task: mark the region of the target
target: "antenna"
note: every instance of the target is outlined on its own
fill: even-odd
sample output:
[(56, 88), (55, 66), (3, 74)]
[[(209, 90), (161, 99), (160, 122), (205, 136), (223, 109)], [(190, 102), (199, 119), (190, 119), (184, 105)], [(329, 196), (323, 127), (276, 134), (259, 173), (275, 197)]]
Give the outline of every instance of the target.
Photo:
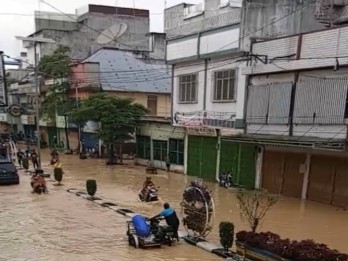
[(127, 24), (123, 23), (119, 23), (121, 24), (115, 24), (106, 29), (97, 37), (96, 42), (99, 44), (107, 44), (111, 42), (115, 41), (123, 35), (126, 31), (128, 27)]

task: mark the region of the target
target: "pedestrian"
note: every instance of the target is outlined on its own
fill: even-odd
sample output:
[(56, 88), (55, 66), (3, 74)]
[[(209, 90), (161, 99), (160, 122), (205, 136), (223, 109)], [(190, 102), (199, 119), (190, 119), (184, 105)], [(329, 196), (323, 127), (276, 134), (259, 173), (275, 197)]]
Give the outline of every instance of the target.
[(24, 154), (21, 150), (17, 152), (18, 163), (22, 168), (22, 161), (25, 155)]
[(170, 155), (168, 154), (166, 158), (166, 166), (167, 172), (170, 172)]
[(33, 152), (31, 154), (31, 158), (34, 169), (38, 168), (39, 166), (38, 161), (38, 159), (39, 161), (38, 156), (35, 150), (33, 150)]

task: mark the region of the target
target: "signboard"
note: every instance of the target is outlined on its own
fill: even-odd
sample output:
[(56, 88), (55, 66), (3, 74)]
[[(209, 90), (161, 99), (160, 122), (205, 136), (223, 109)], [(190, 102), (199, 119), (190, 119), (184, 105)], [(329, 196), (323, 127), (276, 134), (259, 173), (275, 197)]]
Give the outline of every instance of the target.
[(89, 121), (88, 121), (84, 127), (83, 130), (83, 132), (92, 133), (97, 133), (99, 128), (99, 124), (97, 122)]
[(0, 122), (7, 122), (7, 113), (0, 113)]
[(217, 135), (216, 129), (206, 128), (187, 128), (186, 130), (188, 135), (201, 136), (209, 136), (216, 137)]
[(235, 113), (218, 112), (204, 111), (195, 112), (183, 113), (176, 112), (174, 115), (174, 125), (188, 128), (191, 127), (196, 127), (217, 128), (217, 129), (224, 128), (234, 128), (235, 118)]

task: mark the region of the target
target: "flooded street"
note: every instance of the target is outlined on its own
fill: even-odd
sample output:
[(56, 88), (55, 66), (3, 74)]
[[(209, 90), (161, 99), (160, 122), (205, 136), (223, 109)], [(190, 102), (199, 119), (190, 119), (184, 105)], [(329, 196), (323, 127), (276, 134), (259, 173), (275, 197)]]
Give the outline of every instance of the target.
[[(137, 194), (146, 176), (144, 168), (132, 165), (124, 166), (105, 166), (104, 160), (89, 159), (82, 161), (76, 156), (62, 156), (63, 167), (65, 171), (63, 182), (64, 186), (54, 187), (52, 182), (48, 182), (49, 195), (34, 195), (30, 193), (29, 175), (21, 174), (21, 184), (17, 186), (0, 187), (1, 206), (0, 219), (0, 260), (22, 261), (27, 260), (82, 260), (86, 261), (93, 260), (103, 261), (110, 260), (221, 260), (204, 251), (184, 243), (171, 248), (165, 246), (161, 249), (137, 250), (128, 246), (126, 235), (126, 219), (110, 210), (66, 192), (67, 188), (76, 188), (84, 190), (86, 179), (92, 178), (97, 180), (98, 188), (96, 196), (107, 199), (133, 210), (150, 216), (158, 213), (162, 208), (162, 202), (167, 201), (180, 213), (180, 203), (183, 190), (190, 179), (184, 175), (163, 172), (152, 176), (155, 184), (160, 187), (159, 193), (162, 201), (147, 205), (137, 200)], [(289, 199), (283, 199), (269, 212), (262, 226), (263, 231), (270, 230), (283, 236), (298, 240), (310, 238), (326, 244), (343, 252), (348, 252), (348, 246), (345, 241), (348, 230), (347, 224), (348, 212), (326, 205)], [(207, 238), (218, 244), (218, 225), (220, 221), (231, 220), (235, 225), (235, 231), (247, 229), (246, 225), (241, 222), (235, 198), (232, 191), (220, 188), (212, 183), (208, 186), (213, 192), (216, 208), (216, 218), (214, 230)]]

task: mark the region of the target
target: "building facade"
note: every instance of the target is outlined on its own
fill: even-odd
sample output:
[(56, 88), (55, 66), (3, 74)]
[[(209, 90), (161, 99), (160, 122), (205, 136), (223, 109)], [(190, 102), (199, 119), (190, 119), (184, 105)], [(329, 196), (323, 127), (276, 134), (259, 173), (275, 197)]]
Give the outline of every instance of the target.
[[(109, 95), (114, 95), (121, 98), (131, 98), (135, 102), (141, 104), (149, 110), (148, 115), (141, 120), (137, 129), (135, 140), (136, 144), (136, 163), (142, 165), (147, 165), (150, 161), (155, 167), (165, 169), (165, 165), (168, 155), (170, 155), (172, 167), (172, 171), (183, 172), (183, 157), (184, 151), (179, 140), (184, 141), (184, 129), (171, 126), (170, 116), (171, 116), (171, 69), (166, 65), (164, 60), (156, 59), (151, 59), (151, 53), (147, 52), (138, 52), (108, 48), (104, 48), (72, 67), (70, 97), (77, 100), (84, 99), (88, 97), (99, 90), (107, 91)], [(153, 50), (161, 50), (160, 45), (163, 35), (155, 34), (151, 37), (153, 42)], [(83, 134), (85, 136), (86, 131), (84, 127)], [(163, 49), (165, 46), (163, 40), (162, 42)], [(175, 144), (175, 150), (172, 149)]]
[[(127, 50), (149, 51), (149, 11), (147, 10), (108, 6), (94, 5), (90, 4), (81, 8), (76, 9), (75, 14), (70, 14), (62, 15), (61, 13), (37, 11), (35, 13), (35, 32), (29, 36), (52, 39), (57, 43), (42, 43), (38, 46), (37, 54), (38, 60), (45, 55), (51, 55), (59, 45), (70, 47), (70, 57), (77, 59), (84, 59), (101, 48), (104, 47), (112, 47)], [(27, 57), (26, 61), (30, 64), (34, 64), (34, 49), (32, 45), (24, 45), (27, 51)]]
[[(168, 64), (172, 65), (172, 112), (173, 126), (185, 127), (185, 146), (187, 150), (185, 161), (185, 174), (215, 181), (218, 180), (220, 172), (232, 172), (235, 183), (252, 188), (255, 186), (255, 148), (251, 145), (237, 143), (227, 137), (243, 134), (246, 78), (241, 72), (244, 65), (244, 53), (239, 50), (241, 1), (217, 1), (213, 0), (196, 5), (181, 4), (165, 10), (165, 21), (167, 36), (166, 59)], [(251, 166), (249, 170), (244, 170), (247, 165)], [(244, 160), (249, 163), (241, 162)]]
[(262, 62), (251, 59), (248, 67), (243, 70), (243, 74), (247, 75), (249, 79), (246, 120), (246, 129), (247, 135), (241, 141), (259, 145), (259, 161), (263, 163), (258, 170), (257, 183), (259, 187), (265, 188), (272, 192), (287, 196), (317, 201), (344, 207), (348, 207), (348, 174), (346, 169), (348, 157), (346, 150), (347, 130), (347, 94), (348, 87), (346, 66), (348, 62), (345, 44), (345, 36), (348, 32), (348, 26), (295, 35), (252, 44), (252, 57), (258, 56), (267, 58)]

